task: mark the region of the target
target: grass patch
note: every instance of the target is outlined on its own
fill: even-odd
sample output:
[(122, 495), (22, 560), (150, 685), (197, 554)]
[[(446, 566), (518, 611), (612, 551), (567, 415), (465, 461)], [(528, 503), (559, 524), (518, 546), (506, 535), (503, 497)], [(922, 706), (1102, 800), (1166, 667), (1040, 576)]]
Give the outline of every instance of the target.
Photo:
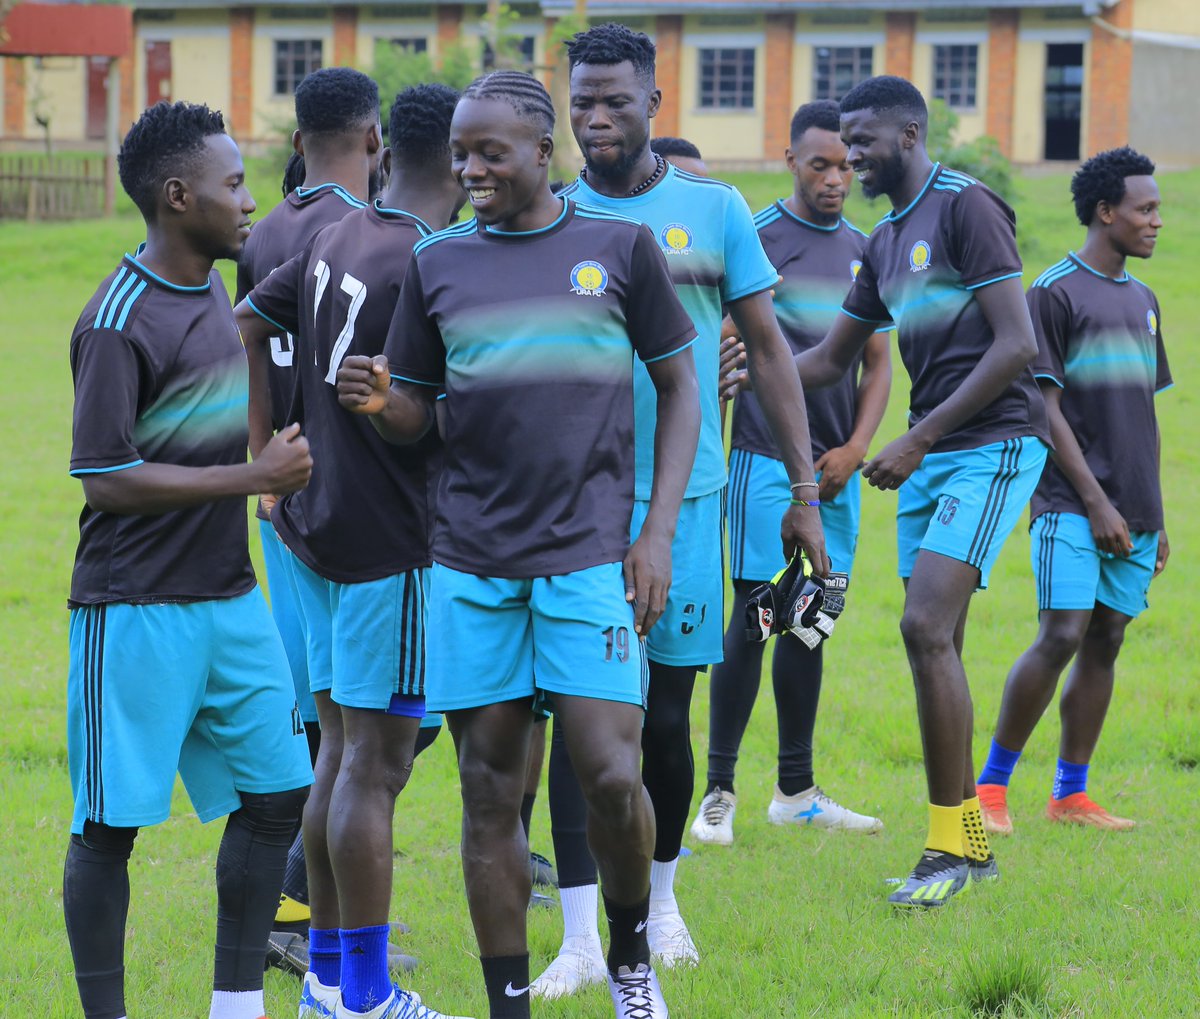
[(967, 956), (961, 969), (956, 993), (973, 1019), (1006, 1019), (1010, 1017), (1041, 1017), (1052, 1015), (1049, 1004), (1050, 968), (1045, 961), (1021, 950), (1007, 947), (996, 953), (985, 953)]

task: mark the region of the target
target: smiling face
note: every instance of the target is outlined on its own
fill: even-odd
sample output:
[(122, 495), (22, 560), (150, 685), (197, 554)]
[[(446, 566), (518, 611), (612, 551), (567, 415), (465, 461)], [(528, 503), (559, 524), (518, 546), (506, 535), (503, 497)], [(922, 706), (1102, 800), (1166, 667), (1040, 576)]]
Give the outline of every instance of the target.
[(1096, 221), (1102, 225), (1113, 248), (1124, 257), (1149, 258), (1154, 252), (1158, 231), (1163, 227), (1160, 215), (1161, 197), (1155, 179), (1147, 174), (1125, 177), (1126, 192), (1120, 202), (1115, 207), (1101, 201), (1096, 208)]
[(786, 152), (787, 166), (795, 178), (794, 193), (798, 212), (817, 223), (826, 224), (839, 218), (850, 186), (851, 169), (847, 159), (847, 149), (840, 136), (835, 132), (811, 126), (798, 138)]
[(896, 119), (878, 115), (874, 110), (864, 109), (844, 114), (840, 117), (841, 137), (847, 148), (847, 161), (861, 184), (866, 197), (873, 198), (886, 194), (890, 195), (902, 185), (905, 177), (904, 152), (908, 142), (917, 139), (917, 129), (914, 123), (898, 124)]
[(547, 173), (553, 146), (552, 139), (530, 120), (519, 115), (509, 103), (501, 99), (465, 98), (456, 107), (450, 129), (451, 164), (453, 173), (460, 183), (479, 222), (508, 229), (521, 229), (520, 218), (548, 188)]
[(661, 101), (661, 91), (651, 87), (638, 74), (630, 61), (612, 65), (577, 64), (570, 72), (570, 118), (573, 133), (584, 157), (588, 173), (597, 177), (621, 178), (629, 174), (640, 159), (644, 157), (649, 144), (650, 120), (657, 114)]
[(195, 157), (185, 176), (167, 182), (168, 190), (182, 188), (193, 200), (185, 206), (185, 230), (195, 250), (213, 259), (225, 258), (237, 259), (250, 230), (250, 217), (257, 207), (246, 186), (244, 166), (236, 143), (226, 134), (214, 134), (206, 137), (203, 151)]

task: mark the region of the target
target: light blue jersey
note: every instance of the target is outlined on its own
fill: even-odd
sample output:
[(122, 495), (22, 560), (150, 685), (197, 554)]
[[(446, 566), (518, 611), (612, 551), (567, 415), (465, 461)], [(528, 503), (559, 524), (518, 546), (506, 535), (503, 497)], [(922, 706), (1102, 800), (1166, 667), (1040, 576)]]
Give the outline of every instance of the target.
[[(692, 319), (699, 337), (692, 347), (699, 381), (702, 416), (699, 443), (694, 468), (685, 494), (687, 499), (705, 495), (724, 487), (726, 476), (717, 382), (718, 374), (720, 331), (724, 305), (773, 287), (779, 278), (759, 240), (750, 209), (738, 191), (727, 183), (688, 174), (669, 164), (662, 182), (638, 196), (614, 199), (597, 193), (579, 178), (562, 193), (576, 201), (614, 211), (649, 225), (665, 255), (677, 294)], [(657, 395), (644, 364), (634, 363), (636, 468), (635, 499), (648, 501), (651, 492)]]

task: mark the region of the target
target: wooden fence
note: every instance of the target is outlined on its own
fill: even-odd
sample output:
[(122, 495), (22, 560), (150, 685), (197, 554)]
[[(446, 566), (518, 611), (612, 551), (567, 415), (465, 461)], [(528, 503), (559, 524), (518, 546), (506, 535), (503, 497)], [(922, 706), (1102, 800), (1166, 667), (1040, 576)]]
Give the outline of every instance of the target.
[(28, 221), (94, 218), (102, 215), (104, 208), (104, 157), (52, 157), (29, 155), (0, 155), (0, 219), (23, 219)]

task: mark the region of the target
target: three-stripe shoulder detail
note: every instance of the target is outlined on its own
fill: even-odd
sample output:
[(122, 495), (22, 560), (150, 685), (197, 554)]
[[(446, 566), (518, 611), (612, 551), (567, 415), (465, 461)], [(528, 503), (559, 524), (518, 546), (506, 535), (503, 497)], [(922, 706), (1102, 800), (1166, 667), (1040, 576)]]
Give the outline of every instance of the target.
[(782, 214), (777, 206), (773, 202), (771, 205), (763, 209), (754, 215), (753, 220), (756, 228), (761, 229), (781, 218)]
[(469, 236), (475, 233), (478, 224), (472, 219), (465, 222), (434, 233), (421, 239), (413, 248), (414, 256), (431, 246), (442, 241), (453, 238)]
[(93, 328), (106, 328), (120, 330), (124, 327), (135, 303), (147, 287), (147, 282), (123, 265), (111, 284), (100, 306), (93, 324)]
[(1033, 281), (1032, 287), (1049, 288), (1056, 282), (1076, 271), (1077, 267), (1070, 259), (1063, 259), (1047, 269)]
[(626, 223), (639, 228), (642, 224), (641, 221), (635, 219), (613, 211), (581, 203), (574, 203), (575, 216), (587, 219), (601, 220)]

